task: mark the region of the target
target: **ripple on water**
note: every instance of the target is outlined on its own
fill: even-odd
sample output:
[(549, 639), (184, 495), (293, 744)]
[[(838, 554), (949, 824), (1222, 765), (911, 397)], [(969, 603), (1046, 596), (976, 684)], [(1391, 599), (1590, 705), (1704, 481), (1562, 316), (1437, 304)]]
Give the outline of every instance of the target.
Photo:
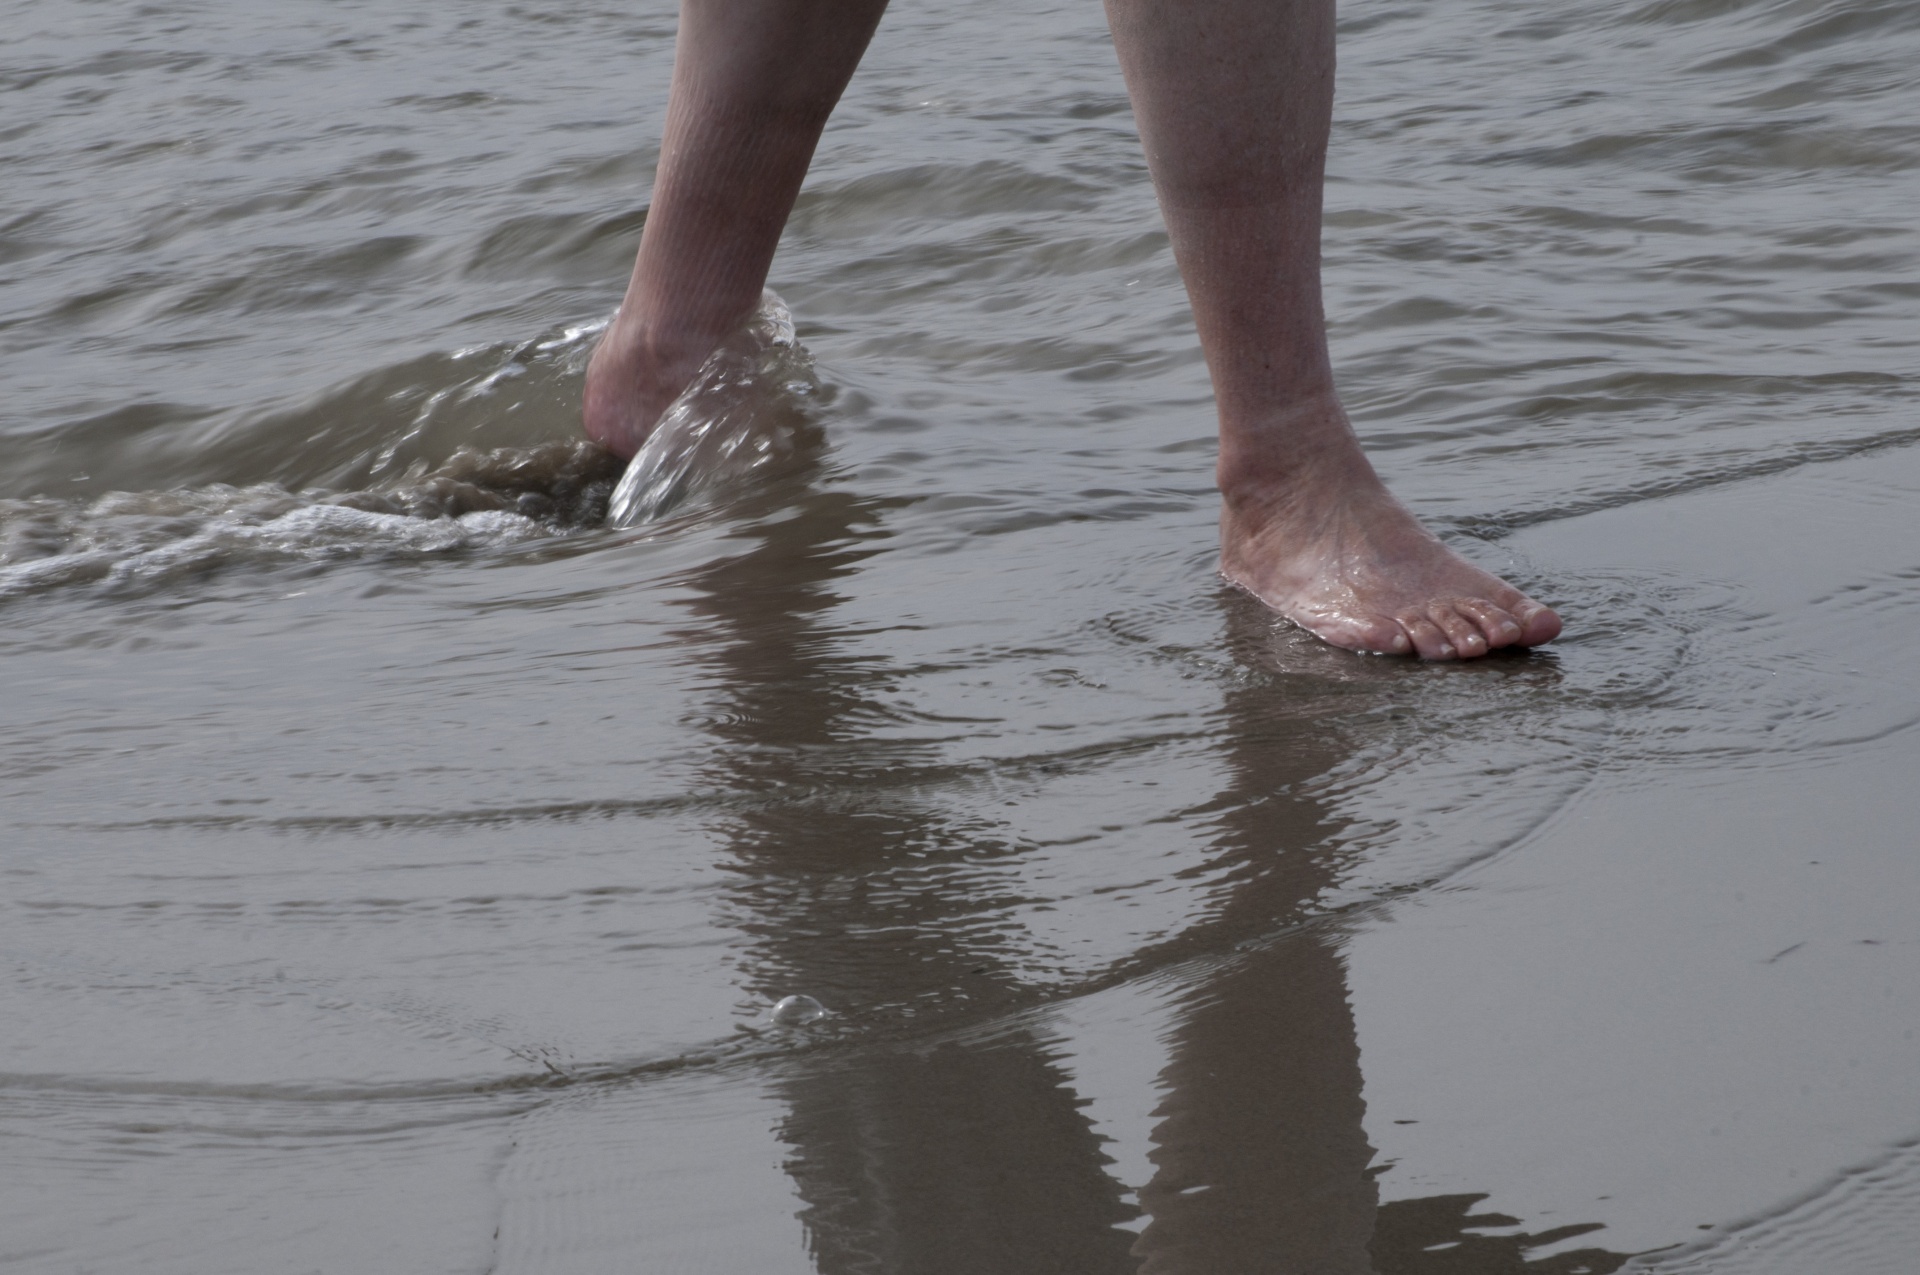
[(1851, 1275), (1905, 1275), (1920, 1244), (1920, 1144), (1907, 1140), (1877, 1161), (1850, 1168), (1775, 1214), (1721, 1228), (1712, 1237), (1668, 1253), (1657, 1253), (1629, 1264), (1627, 1272), (1649, 1275), (1803, 1275), (1811, 1271), (1844, 1271)]

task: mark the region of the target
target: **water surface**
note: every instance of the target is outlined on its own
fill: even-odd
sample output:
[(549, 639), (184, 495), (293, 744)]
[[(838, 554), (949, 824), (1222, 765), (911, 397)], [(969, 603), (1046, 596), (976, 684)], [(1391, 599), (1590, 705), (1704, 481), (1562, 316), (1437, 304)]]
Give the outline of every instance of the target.
[[(1914, 382), (1920, 10), (1890, 0), (1347, 4), (1326, 236), (1330, 321), (1343, 390), (1379, 467), (1452, 544), (1563, 610), (1568, 636), (1542, 653), (1448, 668), (1342, 654), (1309, 642), (1213, 577), (1210, 392), (1097, 5), (899, 5), (835, 118), (773, 270), (805, 355), (767, 393), (778, 457), (618, 528), (606, 519), (620, 467), (576, 441), (580, 373), (643, 225), (675, 22), (667, 8), (25, 1), (7, 7), (0, 207), (0, 799), (5, 803), (0, 1260), (22, 1270), (1378, 1271), (1905, 1271), (1920, 1197), (1914, 827), (1920, 684), (1900, 650), (1917, 616), (1920, 395)], [(815, 1023), (769, 1017), (789, 994), (827, 1007)]]

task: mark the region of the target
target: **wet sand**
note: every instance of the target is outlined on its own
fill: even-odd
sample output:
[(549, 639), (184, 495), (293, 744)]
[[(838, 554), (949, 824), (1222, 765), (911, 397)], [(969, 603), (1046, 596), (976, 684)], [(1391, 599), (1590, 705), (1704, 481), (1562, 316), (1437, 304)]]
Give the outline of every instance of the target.
[[(1892, 4), (1434, 6), (1348, 5), (1326, 245), (1335, 351), (1359, 426), (1388, 479), (1455, 544), (1563, 610), (1568, 635), (1538, 654), (1445, 668), (1327, 650), (1214, 578), (1206, 381), (1095, 7), (897, 11), (837, 119), (773, 273), (805, 351), (755, 383), (771, 457), (617, 529), (604, 522), (621, 471), (575, 443), (580, 369), (642, 223), (672, 26), (666, 13), (199, 7), (74, 13), (30, 3), (0, 64), (11, 187), (0, 198), (0, 670), (0, 909), (0, 1264), (23, 1271), (1315, 1271), (1418, 1275), (1906, 1271), (1920, 1208), (1915, 820), (1920, 684), (1899, 638), (1919, 607), (1920, 413), (1914, 392), (1914, 16)], [(819, 999), (818, 1022), (771, 1021), (785, 995)]]

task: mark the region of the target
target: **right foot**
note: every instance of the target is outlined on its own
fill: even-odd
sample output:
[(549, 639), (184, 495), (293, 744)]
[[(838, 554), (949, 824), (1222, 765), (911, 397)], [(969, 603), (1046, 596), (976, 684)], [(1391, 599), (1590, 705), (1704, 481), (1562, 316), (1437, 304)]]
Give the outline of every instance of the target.
[(1288, 618), (1332, 645), (1359, 651), (1413, 655), (1432, 660), (1474, 659), (1500, 647), (1540, 645), (1559, 635), (1562, 622), (1554, 612), (1502, 580), (1468, 563), (1432, 535), (1382, 484), (1359, 449), (1336, 403), (1328, 420), (1287, 432), (1295, 439), (1320, 438), (1321, 446), (1302, 445), (1281, 474), (1222, 464), (1222, 574)]

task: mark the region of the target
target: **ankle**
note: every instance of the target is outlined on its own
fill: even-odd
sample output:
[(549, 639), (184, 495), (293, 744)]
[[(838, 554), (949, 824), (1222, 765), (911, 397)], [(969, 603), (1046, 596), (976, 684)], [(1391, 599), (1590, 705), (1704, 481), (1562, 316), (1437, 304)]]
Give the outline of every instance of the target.
[(1251, 510), (1344, 494), (1382, 486), (1360, 445), (1337, 398), (1330, 390), (1266, 412), (1253, 420), (1222, 415), (1221, 442), (1216, 469), (1216, 481), (1229, 510)]
[(583, 390), (582, 421), (589, 438), (625, 458), (638, 450), (662, 412), (691, 382), (706, 354), (689, 341), (663, 341), (641, 324), (624, 324), (616, 316), (589, 359)]
[(595, 359), (616, 362), (647, 379), (687, 380), (727, 334), (699, 332), (683, 325), (663, 325), (640, 318), (629, 319), (624, 309), (610, 324), (595, 352)]

